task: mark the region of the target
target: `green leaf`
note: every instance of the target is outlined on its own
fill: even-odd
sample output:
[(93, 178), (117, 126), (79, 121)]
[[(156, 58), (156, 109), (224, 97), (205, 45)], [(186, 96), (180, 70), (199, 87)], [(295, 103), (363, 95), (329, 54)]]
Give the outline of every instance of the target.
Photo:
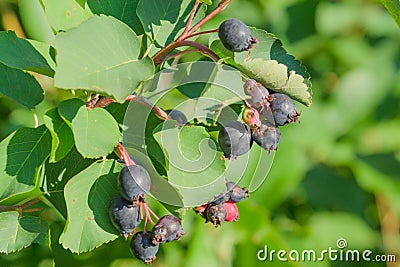
[(120, 102), (123, 102), (141, 82), (153, 75), (154, 67), (152, 60), (148, 58), (138, 59), (140, 51), (140, 41), (134, 32), (126, 25), (114, 18), (101, 15), (103, 16), (96, 16), (83, 23), (77, 28), (72, 29), (67, 32), (58, 34), (55, 43), (55, 47), (57, 51), (57, 67), (55, 77), (55, 85), (60, 88), (67, 89), (85, 89), (99, 93), (104, 93), (114, 97)]
[(113, 151), (119, 140), (120, 134), (118, 125), (114, 118), (105, 110), (101, 108), (96, 108), (88, 111), (85, 106), (81, 106), (72, 122), (73, 132), (76, 146), (78, 150), (84, 157), (91, 158), (98, 158), (106, 155)]
[(117, 176), (122, 167), (113, 160), (97, 161), (89, 167), (72, 178), (65, 187), (65, 199), (67, 204), (68, 216), (67, 222), (64, 230), (60, 238), (60, 242), (64, 248), (69, 249), (73, 252), (78, 253), (89, 251), (118, 237), (117, 231), (110, 222), (108, 215), (108, 206), (111, 200), (118, 192), (116, 185)]
[(380, 1), (385, 7), (393, 18), (399, 27), (400, 27), (400, 1), (398, 0), (380, 0)]
[(76, 1), (72, 0), (65, 0), (61, 1), (55, 0), (42, 0), (47, 18), (51, 26), (57, 31), (65, 31), (69, 29), (77, 26), (88, 19), (94, 15), (91, 12), (81, 7)]
[(137, 5), (138, 7), (139, 0), (88, 0), (87, 3), (93, 13), (98, 14), (102, 14), (112, 16), (118, 19), (126, 24), (135, 31), (136, 35), (140, 35), (144, 33), (143, 26), (136, 13)]
[(168, 181), (180, 191), (185, 206), (198, 206), (203, 204), (211, 199), (217, 194), (224, 190), (224, 179), (225, 163), (222, 159), (222, 152), (216, 151), (215, 143), (211, 140), (209, 135), (204, 127), (196, 126), (185, 126), (181, 128), (177, 127), (175, 121), (165, 121), (154, 133), (155, 138), (167, 153), (169, 157)]
[(27, 40), (17, 37), (14, 31), (9, 31), (7, 32), (0, 32), (0, 62), (8, 67), (21, 70), (25, 70), (32, 71), (52, 77), (54, 75), (54, 71), (49, 65), (46, 60)]
[(45, 162), (45, 168), (44, 179), (42, 180), (41, 189), (44, 193), (44, 195), (66, 219), (67, 217), (67, 210), (65, 201), (64, 196), (64, 187), (71, 178), (79, 173), (91, 165), (95, 161), (92, 159), (84, 159), (74, 146), (70, 151), (64, 158), (59, 161), (55, 163)]
[(66, 122), (66, 121), (62, 119), (58, 112), (56, 108), (50, 110), (45, 114), (43, 118), (46, 126), (49, 130), (51, 134), (52, 138), (52, 145), (50, 157), (49, 162), (56, 162), (63, 158), (70, 151), (74, 144), (74, 140), (72, 131), (70, 127)]
[(60, 116), (68, 123), (72, 126), (72, 121), (75, 117), (79, 109), (83, 106), (85, 106), (85, 102), (80, 99), (76, 98), (72, 98), (61, 102), (58, 107), (58, 111)]
[[(53, 48), (50, 44), (34, 40), (27, 39), (28, 42), (44, 57), (47, 63), (51, 68), (53, 71), (56, 67), (55, 62), (53, 57), (52, 57), (55, 52), (54, 47)], [(53, 77), (54, 75), (54, 70), (53, 72)]]
[[(150, 39), (150, 43), (155, 45), (157, 48), (161, 48), (175, 40), (178, 35), (182, 33), (186, 25), (187, 20), (193, 7), (194, 1), (186, 0), (179, 1), (171, 0), (166, 0), (162, 1), (156, 0), (141, 0), (137, 8), (137, 14), (143, 24), (145, 33)], [(198, 16), (193, 23), (202, 17)]]
[(27, 106), (29, 108), (33, 108), (43, 100), (44, 96), (44, 92), (40, 85), (34, 77), (28, 73), (17, 69), (11, 68), (1, 63), (0, 64), (0, 93), (5, 95), (5, 96), (9, 97), (23, 105)]
[(277, 92), (284, 93), (296, 100), (308, 106), (312, 105), (312, 97), (308, 87), (304, 82), (304, 79), (301, 75), (297, 74), (293, 71), (290, 72), (289, 77), (287, 74), (287, 66), (279, 63), (274, 60), (264, 60), (260, 58), (255, 59), (250, 59), (240, 64), (241, 69), (245, 74), (263, 84), (267, 88)]
[(33, 189), (35, 185), (35, 179), (37, 175), (39, 167), (41, 166), (50, 154), (51, 144), (51, 136), (46, 127), (43, 125), (37, 128), (22, 128), (18, 130), (5, 139), (0, 144), (0, 154), (5, 156), (0, 157), (0, 201), (17, 194), (27, 192)]
[(9, 253), (16, 252), (33, 244), (49, 244), (49, 228), (47, 223), (41, 219), (37, 217), (29, 216), (24, 216), (19, 219), (19, 213), (15, 211), (8, 212), (4, 212), (0, 213), (0, 252), (8, 254)]

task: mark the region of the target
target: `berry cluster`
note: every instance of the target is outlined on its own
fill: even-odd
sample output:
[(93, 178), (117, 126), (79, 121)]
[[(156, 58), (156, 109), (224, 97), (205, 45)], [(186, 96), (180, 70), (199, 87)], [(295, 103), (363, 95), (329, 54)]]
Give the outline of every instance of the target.
[[(180, 239), (183, 234), (181, 221), (173, 215), (166, 215), (160, 218), (150, 209), (146, 202), (146, 196), (151, 187), (151, 179), (146, 169), (133, 161), (121, 145), (118, 150), (120, 157), (125, 163), (118, 177), (118, 187), (120, 194), (112, 199), (109, 208), (109, 215), (112, 223), (126, 239), (131, 235), (130, 247), (132, 254), (145, 263), (151, 263), (156, 257), (160, 244)], [(300, 114), (296, 111), (296, 107), (291, 98), (286, 95), (270, 91), (254, 79), (248, 79), (243, 86), (247, 99), (243, 100), (244, 106), (241, 121), (229, 121), (219, 130), (218, 141), (225, 158), (233, 159), (246, 153), (250, 150), (254, 142), (268, 151), (277, 150), (281, 135), (278, 127), (297, 121)], [(216, 196), (209, 202), (193, 209), (193, 210), (217, 228), (224, 222), (231, 222), (239, 220), (239, 211), (236, 203), (248, 197), (248, 191), (235, 183), (226, 181), (226, 191)], [(234, 52), (249, 51), (258, 41), (252, 36), (248, 27), (242, 22), (236, 19), (230, 19), (223, 22), (218, 29), (218, 34), (223, 45), (229, 50)], [(152, 107), (157, 116), (166, 120), (171, 119), (175, 120), (180, 127), (189, 123), (184, 113), (177, 110), (170, 110), (164, 111), (156, 106)], [(144, 231), (135, 231), (140, 224), (144, 220)], [(148, 221), (153, 225), (151, 232), (146, 230)], [(153, 222), (152, 216), (158, 221)]]
[(263, 148), (268, 151), (276, 150), (280, 141), (281, 135), (278, 126), (282, 126), (294, 122), (298, 122), (299, 113), (296, 110), (295, 104), (289, 96), (279, 93), (270, 93), (265, 87), (253, 79), (249, 79), (244, 85), (244, 92), (249, 97), (248, 101), (244, 101), (246, 105), (243, 111), (243, 122), (237, 121), (230, 121), (223, 126), (219, 133), (219, 144), (224, 154), (224, 157), (230, 159), (247, 153), (251, 148), (253, 141)]
[(226, 191), (216, 196), (213, 200), (208, 203), (198, 207), (194, 208), (195, 212), (199, 214), (204, 218), (205, 218), (206, 222), (210, 222), (216, 227), (220, 226), (223, 221), (230, 222), (239, 220), (239, 212), (236, 203), (248, 197), (248, 191), (244, 188), (239, 187), (238, 185), (232, 182), (226, 182)]
[[(133, 234), (135, 230), (140, 224), (143, 219), (143, 212), (145, 216), (144, 230), (136, 232), (132, 237), (130, 244), (131, 253), (139, 259), (146, 263), (151, 263), (156, 257), (160, 244), (180, 239), (183, 235), (183, 231), (181, 223), (179, 219), (172, 215), (166, 215), (160, 218), (149, 208), (145, 200), (151, 186), (151, 181), (147, 170), (138, 164), (124, 166), (118, 177), (118, 187), (120, 194), (114, 197), (111, 201), (109, 207), (109, 216), (112, 223), (119, 232), (127, 239), (129, 235)], [(154, 225), (151, 231), (147, 231), (147, 221)], [(157, 220), (156, 224), (152, 221), (151, 215)]]

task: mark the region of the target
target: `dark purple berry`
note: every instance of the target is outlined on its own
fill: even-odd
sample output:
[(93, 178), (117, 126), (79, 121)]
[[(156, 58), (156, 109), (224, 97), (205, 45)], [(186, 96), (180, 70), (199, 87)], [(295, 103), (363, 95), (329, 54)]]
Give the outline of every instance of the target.
[(223, 126), (219, 133), (218, 141), (221, 148), (226, 158), (233, 158), (242, 155), (246, 153), (250, 150), (252, 143), (251, 132), (248, 126), (238, 121), (230, 121)]
[(225, 221), (227, 214), (227, 212), (223, 204), (219, 204), (217, 205), (208, 205), (205, 211), (206, 215), (206, 222), (210, 222), (216, 227), (220, 226), (223, 221)]
[(242, 188), (233, 182), (227, 182), (226, 184), (230, 197), (229, 201), (234, 202), (239, 202), (244, 199), (248, 197), (248, 191), (244, 187)]
[(158, 244), (154, 245), (152, 242), (152, 233), (150, 232), (138, 232), (133, 235), (133, 236), (130, 243), (130, 248), (133, 255), (147, 264), (151, 263), (152, 261), (156, 259), (156, 253), (158, 252), (159, 246)]
[(239, 52), (246, 51), (253, 47), (253, 46), (257, 41), (251, 34), (250, 29), (241, 21), (237, 19), (228, 19), (221, 24), (219, 28), (218, 33), (220, 39), (224, 46), (229, 50), (235, 52)]
[(276, 93), (271, 95), (271, 102), (270, 104), (274, 119), (276, 124), (280, 126), (293, 122), (297, 122), (298, 121), (298, 117), (300, 114), (296, 111), (296, 107), (295, 104), (291, 98), (284, 94)]
[(269, 102), (270, 98), (268, 90), (261, 84), (254, 80), (255, 79), (249, 79), (244, 85), (244, 93), (252, 98), (249, 101), (250, 105), (255, 108), (257, 109), (261, 109), (265, 106), (269, 106)]
[(115, 196), (110, 203), (108, 211), (110, 219), (112, 223), (123, 236), (127, 239), (128, 235), (132, 233), (137, 226), (141, 223), (141, 220), (139, 210), (139, 206), (132, 203), (120, 196)]
[(261, 127), (253, 132), (252, 137), (255, 142), (260, 146), (266, 150), (269, 151), (273, 150), (277, 150), (278, 145), (280, 141), (281, 135), (279, 128), (276, 127), (272, 125), (266, 121), (263, 121)]
[(177, 121), (180, 125), (184, 125), (184, 124), (188, 123), (187, 116), (186, 118), (185, 114), (178, 110), (174, 110), (176, 109), (172, 110), (166, 110), (167, 113), (169, 117), (173, 120)]
[(176, 217), (172, 215), (166, 215), (162, 217), (161, 217), (158, 222), (154, 225), (152, 230), (153, 234), (153, 236), (152, 240), (153, 244), (157, 244), (174, 241), (174, 240), (178, 240), (182, 237), (183, 233), (182, 226), (180, 220)]
[(150, 177), (146, 169), (139, 165), (133, 165), (129, 166), (125, 166), (121, 171), (118, 178), (118, 187), (121, 195), (126, 199), (135, 202), (139, 202), (144, 200), (145, 196), (150, 189), (151, 183)]

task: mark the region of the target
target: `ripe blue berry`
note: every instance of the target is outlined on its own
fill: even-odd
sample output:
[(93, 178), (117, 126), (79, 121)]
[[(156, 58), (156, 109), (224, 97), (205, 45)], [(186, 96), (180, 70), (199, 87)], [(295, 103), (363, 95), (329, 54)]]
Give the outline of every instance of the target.
[(268, 90), (261, 84), (254, 80), (255, 79), (249, 79), (244, 85), (244, 93), (252, 98), (249, 101), (250, 105), (255, 108), (257, 109), (261, 109), (265, 106), (269, 106), (269, 102), (270, 98)]
[(137, 226), (141, 223), (141, 220), (139, 210), (139, 206), (134, 204), (133, 204), (120, 196), (115, 196), (110, 203), (108, 211), (110, 219), (112, 223), (127, 240), (128, 235), (132, 233)]
[(237, 185), (236, 183), (232, 182), (227, 182), (226, 184), (230, 197), (229, 201), (234, 202), (239, 202), (244, 199), (248, 197), (248, 190), (245, 189), (247, 188), (242, 188)]
[(159, 246), (158, 244), (154, 245), (152, 242), (152, 233), (150, 232), (138, 232), (133, 235), (133, 236), (130, 243), (130, 249), (133, 255), (147, 264), (151, 263), (152, 261), (156, 259), (156, 253), (158, 252)]
[(158, 222), (154, 225), (152, 230), (153, 236), (152, 240), (153, 244), (158, 244), (162, 243), (169, 242), (180, 239), (182, 237), (183, 233), (182, 226), (180, 220), (176, 217), (172, 215), (166, 215), (162, 217), (161, 217)]
[(289, 123), (298, 121), (298, 117), (300, 114), (296, 111), (296, 107), (292, 99), (288, 96), (284, 94), (276, 93), (271, 95), (271, 103), (270, 103), (275, 122), (277, 125), (282, 126)]
[(216, 205), (208, 205), (205, 211), (206, 215), (206, 222), (210, 222), (216, 227), (220, 226), (223, 221), (225, 221), (227, 214), (226, 208), (225, 208), (223, 204), (220, 204)]
[(273, 150), (277, 150), (278, 145), (280, 141), (281, 135), (279, 128), (276, 127), (270, 124), (266, 121), (262, 121), (262, 124), (260, 128), (254, 131), (253, 132), (252, 137), (255, 142), (260, 146), (266, 150), (269, 151)]
[(219, 28), (218, 33), (220, 39), (224, 46), (229, 50), (235, 52), (239, 52), (246, 51), (253, 47), (253, 44), (258, 41), (252, 36), (249, 27), (241, 21), (237, 19), (228, 19), (221, 24)]
[(242, 155), (246, 153), (250, 150), (252, 143), (251, 132), (248, 126), (238, 121), (230, 121), (223, 126), (219, 133), (218, 141), (221, 148), (226, 158), (233, 158)]
[(118, 186), (120, 193), (124, 198), (133, 202), (140, 202), (144, 200), (146, 195), (150, 190), (151, 182), (150, 177), (146, 169), (139, 165), (133, 165), (129, 166), (125, 166), (121, 171), (118, 178)]

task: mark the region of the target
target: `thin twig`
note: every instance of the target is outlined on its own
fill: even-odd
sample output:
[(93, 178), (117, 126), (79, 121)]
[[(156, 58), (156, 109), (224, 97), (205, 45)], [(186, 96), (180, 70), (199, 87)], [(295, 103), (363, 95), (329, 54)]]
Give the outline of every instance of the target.
[(185, 28), (183, 32), (177, 39), (177, 41), (180, 41), (186, 39), (187, 33), (189, 32), (190, 28), (192, 22), (196, 12), (199, 5), (200, 4), (198, 0), (196, 0), (196, 1), (190, 15)]
[(190, 30), (189, 29), (188, 35), (190, 35), (194, 33), (195, 32), (208, 21), (221, 12), (226, 8), (231, 1), (232, 0), (226, 0), (222, 2), (221, 2), (217, 8), (216, 8), (204, 18), (198, 23)]
[(191, 34), (187, 36), (186, 37), (184, 40), (191, 38), (196, 36), (205, 34), (218, 32), (218, 29), (213, 29), (215, 30), (211, 30), (203, 31)]

